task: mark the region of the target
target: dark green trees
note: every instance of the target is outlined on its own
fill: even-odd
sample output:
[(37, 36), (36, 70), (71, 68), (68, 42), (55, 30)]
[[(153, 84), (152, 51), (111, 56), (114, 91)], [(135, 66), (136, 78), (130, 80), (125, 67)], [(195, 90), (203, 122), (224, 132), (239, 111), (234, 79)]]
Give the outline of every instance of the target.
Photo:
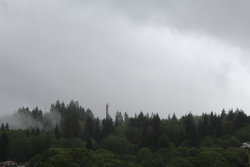
[[(200, 116), (196, 116), (190, 113), (178, 119), (174, 114), (166, 119), (161, 119), (158, 114), (145, 114), (141, 112), (132, 117), (117, 111), (114, 122), (112, 119), (103, 119), (95, 118), (91, 110), (82, 108), (77, 102), (71, 101), (68, 105), (58, 101), (51, 106), (51, 112), (55, 112), (59, 114), (61, 119), (50, 127), (42, 128), (35, 127), (23, 130), (9, 130), (8, 124), (2, 124), (0, 132), (0, 160), (15, 160), (19, 162), (25, 162), (30, 160), (30, 164), (34, 166), (70, 166), (105, 166), (109, 167), (114, 166), (128, 167), (126, 166), (141, 167), (145, 166), (156, 167), (191, 167), (210, 166), (247, 167), (248, 157), (248, 152), (240, 147), (241, 143), (250, 141), (250, 117), (240, 110), (226, 112), (224, 109), (221, 114), (209, 113), (205, 113)], [(37, 108), (30, 110), (27, 108), (23, 108), (19, 111), (22, 115), (31, 117), (45, 125), (48, 113), (44, 114)], [(52, 149), (51, 147), (57, 147)]]
[(116, 127), (123, 124), (124, 122), (123, 118), (122, 113), (117, 111), (115, 118), (115, 125)]
[(4, 124), (1, 124), (1, 129), (0, 127), (1, 131), (3, 131), (5, 130)]
[(88, 139), (92, 137), (93, 137), (94, 133), (94, 128), (95, 124), (94, 126), (94, 121), (92, 117), (88, 117), (85, 124), (85, 130), (84, 128), (85, 132), (85, 138)]
[(109, 134), (113, 132), (114, 125), (113, 124), (113, 120), (111, 119), (103, 119), (102, 124), (102, 136), (105, 137), (109, 135)]
[(152, 121), (153, 138), (154, 145), (157, 146), (158, 141), (160, 136), (160, 131), (161, 121), (158, 114), (157, 114), (153, 116)]
[(190, 112), (189, 114), (183, 117), (182, 116), (182, 121), (186, 131), (186, 135), (185, 139), (192, 144), (194, 144), (196, 142), (197, 138), (197, 130), (195, 124), (193, 115)]
[(0, 161), (6, 161), (8, 157), (8, 153), (7, 150), (10, 140), (6, 132), (4, 131), (1, 136), (0, 139)]

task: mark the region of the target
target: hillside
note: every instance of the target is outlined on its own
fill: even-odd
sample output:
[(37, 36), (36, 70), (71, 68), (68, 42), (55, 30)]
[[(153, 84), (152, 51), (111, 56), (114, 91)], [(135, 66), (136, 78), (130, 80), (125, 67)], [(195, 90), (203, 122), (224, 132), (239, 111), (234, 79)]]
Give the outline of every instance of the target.
[[(250, 141), (250, 117), (245, 114), (244, 111), (237, 109), (236, 111), (230, 110), (228, 111), (222, 110), (221, 114), (210, 113), (199, 116), (193, 116), (191, 112), (178, 119), (175, 115), (170, 116), (166, 119), (161, 119), (155, 110), (153, 114), (145, 114), (141, 112), (133, 117), (129, 117), (127, 113), (117, 112), (114, 120), (110, 117), (107, 109), (108, 118), (101, 119), (94, 116), (90, 109), (85, 109), (76, 102), (72, 100), (68, 105), (58, 101), (51, 105), (50, 113), (45, 113), (37, 108), (31, 110), (27, 108), (21, 108), (6, 120), (12, 121), (2, 123), (0, 134), (0, 155), (1, 161), (12, 160), (34, 167), (43, 167), (52, 166), (56, 167), (71, 166), (135, 166), (168, 167), (187, 167), (211, 166), (240, 167), (248, 166), (248, 150), (240, 148), (242, 142)], [(15, 121), (24, 122), (26, 118), (26, 125), (18, 129)]]

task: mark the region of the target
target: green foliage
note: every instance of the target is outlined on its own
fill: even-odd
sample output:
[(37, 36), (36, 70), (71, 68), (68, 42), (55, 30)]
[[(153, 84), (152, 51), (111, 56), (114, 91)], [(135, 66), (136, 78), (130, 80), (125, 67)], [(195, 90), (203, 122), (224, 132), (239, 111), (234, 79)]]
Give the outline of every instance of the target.
[(166, 134), (161, 134), (163, 135), (160, 135), (157, 146), (160, 148), (165, 148), (163, 147), (167, 148), (168, 147), (171, 140), (170, 139)]
[(66, 166), (75, 167), (89, 166), (94, 167), (181, 167), (242, 167), (247, 167), (249, 156), (248, 152), (240, 147), (242, 142), (246, 142), (250, 140), (250, 118), (241, 110), (226, 112), (224, 109), (220, 115), (213, 113), (194, 116), (190, 113), (178, 119), (175, 114), (167, 119), (160, 119), (159, 114), (145, 114), (141, 112), (133, 117), (129, 117), (125, 112), (124, 119), (121, 112), (117, 112), (115, 120), (95, 118), (90, 109), (86, 110), (77, 103), (79, 102), (71, 101), (68, 105), (58, 101), (51, 106), (51, 112), (58, 112), (61, 116), (61, 121), (53, 125), (45, 125), (48, 121), (46, 115), (38, 108), (31, 110), (27, 108), (22, 108), (18, 112), (33, 118), (41, 124), (44, 129), (35, 127), (30, 129), (20, 130), (9, 130), (9, 125), (2, 124), (0, 132), (0, 160), (14, 160), (20, 162), (29, 162), (30, 167), (62, 167)]
[(193, 167), (193, 166), (187, 159), (181, 158), (177, 158), (174, 163), (175, 166), (178, 167)]
[(218, 142), (216, 137), (212, 136), (207, 136), (203, 138), (202, 137), (200, 144), (201, 147), (210, 147), (215, 146)]
[(186, 133), (186, 137), (185, 137), (187, 142), (190, 142), (190, 144), (194, 144), (196, 142), (197, 138), (197, 131), (194, 120), (193, 116), (190, 112), (188, 115), (182, 117), (182, 121), (184, 125)]
[(153, 158), (153, 154), (152, 153), (148, 148), (144, 147), (140, 149), (137, 154), (139, 160), (143, 161), (144, 160), (149, 160)]
[(98, 159), (92, 151), (85, 149), (72, 149), (74, 150), (68, 149), (52, 148), (47, 150), (42, 154), (38, 155), (31, 159), (29, 165), (31, 167), (45, 167), (49, 166), (54, 167), (78, 167), (82, 166), (87, 167), (102, 167), (100, 159)]
[(6, 161), (8, 157), (8, 155), (7, 151), (10, 140), (6, 132), (4, 131), (1, 136), (0, 139), (0, 161)]
[(224, 148), (233, 147), (240, 147), (241, 143), (240, 143), (239, 139), (233, 136), (229, 137), (231, 136), (223, 138), (222, 138), (219, 143), (219, 147), (220, 146)]
[(116, 153), (129, 153), (133, 151), (134, 150), (133, 146), (134, 147), (127, 139), (121, 136), (109, 136), (105, 138), (104, 138), (101, 143), (102, 147), (106, 149), (110, 150)]
[(109, 134), (113, 132), (114, 128), (113, 120), (111, 119), (103, 119), (102, 124), (102, 133), (103, 137), (105, 137), (109, 135)]
[(67, 148), (77, 148), (84, 147), (86, 144), (82, 139), (78, 138), (65, 138), (58, 140), (56, 144), (57, 146)]
[(230, 147), (232, 148), (228, 148), (225, 154), (226, 154), (225, 156), (227, 160), (230, 164), (232, 164), (233, 167), (243, 167), (248, 166), (249, 157), (249, 153), (245, 150), (240, 148)]
[(148, 148), (144, 147), (140, 149), (137, 154), (138, 160), (143, 167), (146, 167), (155, 166), (155, 162), (156, 164), (154, 157), (152, 156), (154, 156), (152, 152)]
[(210, 167), (228, 167), (229, 165), (225, 159), (222, 155), (212, 150), (208, 149), (204, 149), (200, 151), (199, 155), (198, 155), (196, 160), (197, 162), (197, 166)]
[(12, 140), (10, 143), (9, 150), (9, 155), (10, 159), (14, 159), (19, 162), (25, 162), (29, 160), (32, 156), (33, 155), (33, 151), (30, 138), (24, 137), (22, 138), (17, 138), (16, 140)]

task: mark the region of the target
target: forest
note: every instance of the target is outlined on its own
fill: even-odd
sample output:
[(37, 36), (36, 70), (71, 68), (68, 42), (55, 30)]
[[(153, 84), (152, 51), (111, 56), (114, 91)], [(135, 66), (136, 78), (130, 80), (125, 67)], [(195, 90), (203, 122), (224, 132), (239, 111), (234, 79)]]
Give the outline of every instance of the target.
[[(14, 117), (31, 118), (37, 123), (33, 125), (23, 128), (13, 128), (12, 122), (5, 122), (1, 124), (0, 135), (0, 161), (12, 160), (29, 167), (137, 167), (243, 167), (249, 167), (249, 149), (241, 147), (242, 143), (250, 141), (250, 117), (244, 111), (239, 109), (226, 111), (224, 108), (220, 114), (214, 113), (204, 113), (199, 116), (193, 115), (191, 112), (178, 118), (174, 114), (161, 119), (155, 110), (150, 114), (141, 112), (131, 117), (126, 113), (116, 112), (115, 118), (107, 118), (101, 119), (95, 116), (91, 110), (83, 107), (76, 101), (71, 100), (68, 104), (58, 101), (52, 105), (48, 113), (44, 112), (37, 107), (33, 109), (23, 107), (13, 114)], [(60, 115), (59, 121), (51, 121), (50, 115)]]

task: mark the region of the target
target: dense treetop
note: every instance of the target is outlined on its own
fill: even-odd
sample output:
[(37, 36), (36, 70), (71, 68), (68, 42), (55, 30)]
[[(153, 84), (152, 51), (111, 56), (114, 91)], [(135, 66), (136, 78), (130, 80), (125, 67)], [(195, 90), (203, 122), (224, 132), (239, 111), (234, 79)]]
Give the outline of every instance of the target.
[[(191, 112), (178, 119), (174, 114), (166, 119), (161, 119), (157, 113), (151, 115), (142, 113), (137, 114), (133, 117), (129, 117), (127, 113), (117, 112), (114, 120), (110, 119), (102, 119), (96, 118), (90, 109), (85, 109), (79, 105), (77, 101), (72, 101), (68, 104), (59, 101), (51, 105), (50, 113), (45, 113), (38, 109), (20, 108), (15, 114), (26, 115), (33, 118), (37, 123), (31, 128), (16, 130), (11, 129), (11, 123), (1, 124), (0, 139), (0, 161), (9, 160), (14, 160), (18, 162), (29, 162), (30, 166), (44, 167), (51, 166), (59, 167), (66, 166), (152, 166), (175, 166), (180, 167), (184, 166), (197, 167), (206, 165), (210, 167), (217, 166), (242, 167), (247, 166), (248, 160), (248, 151), (240, 148), (242, 142), (250, 141), (250, 117), (245, 114), (241, 109), (226, 111), (222, 110), (221, 114), (211, 113), (204, 113), (200, 116), (193, 116)], [(51, 115), (55, 114), (60, 116), (60, 121), (55, 122), (51, 121)]]

